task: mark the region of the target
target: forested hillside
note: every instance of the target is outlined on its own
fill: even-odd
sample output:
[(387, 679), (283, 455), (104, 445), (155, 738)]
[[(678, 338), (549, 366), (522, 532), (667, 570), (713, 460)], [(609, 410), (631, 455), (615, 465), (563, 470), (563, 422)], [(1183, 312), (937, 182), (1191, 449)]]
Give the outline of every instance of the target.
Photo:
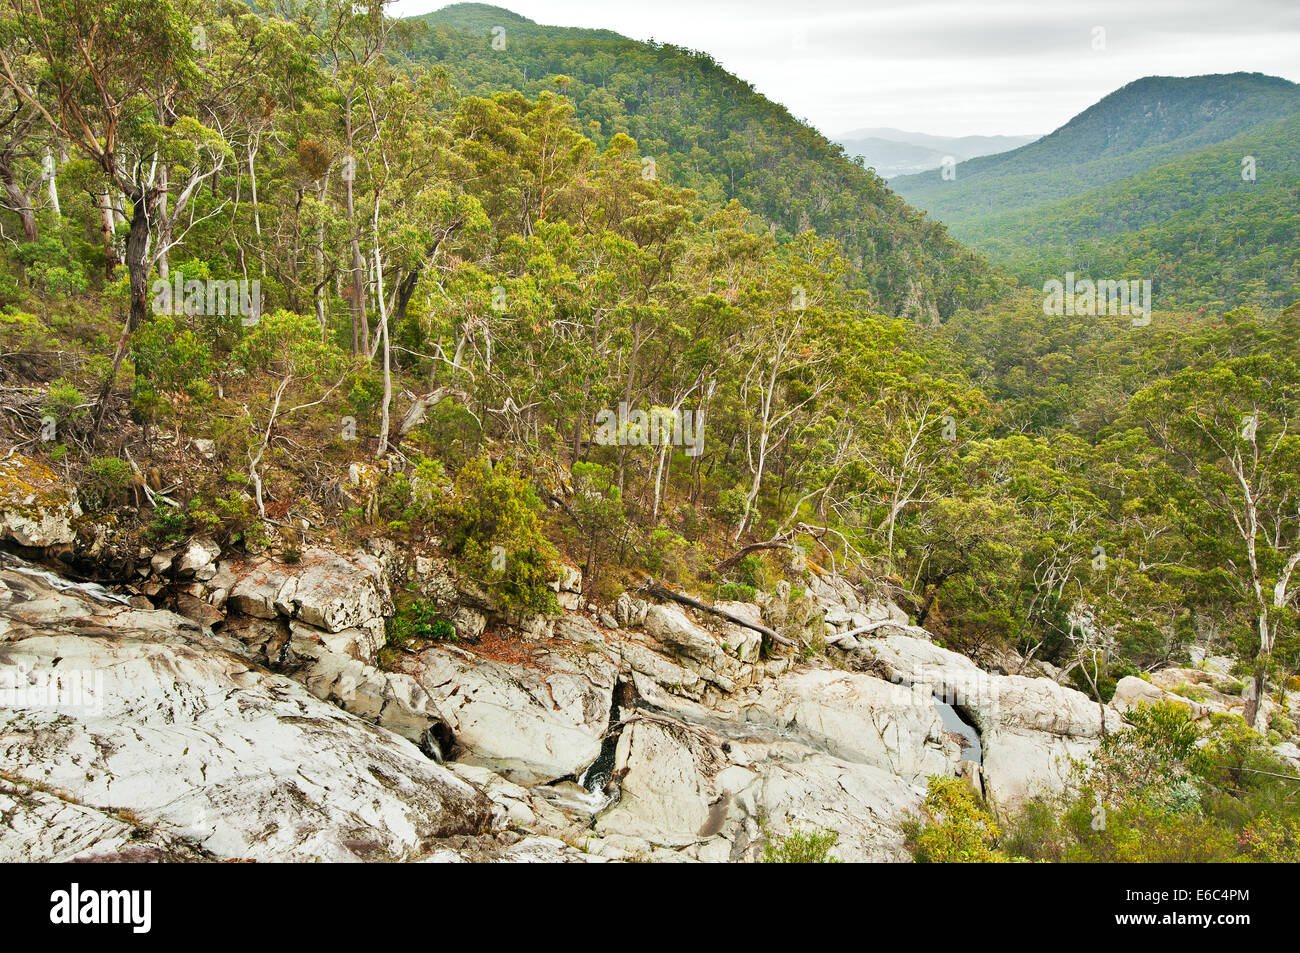
[(926, 318), (949, 315), (956, 307), (973, 307), (997, 293), (1000, 283), (984, 262), (947, 236), (943, 227), (912, 210), (888, 190), (881, 179), (844, 155), (843, 149), (721, 67), (708, 53), (634, 41), (607, 31), (542, 26), (500, 8), (482, 4), (455, 4), (420, 18), (429, 28), (413, 47), (413, 59), (440, 64), (459, 88), (481, 96), (512, 88), (534, 98), (546, 91), (561, 92), (572, 102), (581, 131), (603, 149), (620, 133), (635, 138), (642, 156), (655, 162), (657, 174), (717, 205), (735, 199), (789, 237), (810, 228), (841, 243), (850, 266), (850, 282), (871, 292), (874, 305), (888, 314)]
[(911, 203), (950, 225), (959, 238), (976, 235), (984, 217), (1064, 199), (1242, 134), (1258, 124), (1279, 121), (1300, 112), (1300, 86), (1282, 79), (1254, 73), (1186, 78), (1146, 77), (1112, 93), (1050, 134), (1016, 150), (960, 163), (952, 182), (930, 173), (898, 178), (892, 186)]
[[(0, 6), (0, 226), (0, 440), (8, 463), (0, 503), (26, 510), (36, 490), (13, 473), (46, 467), (80, 494), (79, 538), (57, 555), (80, 576), (134, 584), (140, 547), (213, 538), (222, 549), (295, 563), (312, 542), (434, 549), (497, 605), (522, 613), (557, 612), (557, 562), (579, 566), (584, 603), (603, 610), (647, 579), (726, 602), (781, 591), (794, 607), (823, 575), (842, 576), (899, 606), (942, 645), (999, 671), (1041, 662), (1103, 712), (1121, 678), (1225, 654), (1240, 705), (1219, 760), (1179, 763), (1197, 810), (1167, 815), (1183, 846), (1211, 830), (1221, 855), (1296, 859), (1300, 820), (1275, 783), (1232, 767), (1278, 773), (1270, 748), (1298, 735), (1291, 704), (1300, 674), (1300, 306), (1275, 306), (1294, 258), (1295, 180), (1281, 148), (1294, 122), (1247, 140), (1262, 161), (1256, 184), (1208, 182), (1199, 171), (1226, 157), (1206, 150), (1147, 170), (1134, 195), (1096, 194), (1071, 223), (1040, 223), (1060, 252), (1024, 267), (1105, 266), (1114, 278), (1153, 270), (1172, 293), (1144, 318), (1087, 305), (1050, 317), (1036, 288), (1007, 291), (983, 263), (813, 131), (699, 53), (638, 43), (599, 31), (556, 30), (471, 4), (410, 22), (334, 0), (264, 10), (204, 0), (9, 0)], [(396, 591), (383, 662), (390, 667), (414, 646), (470, 637), (412, 592)], [(1240, 133), (1235, 100), (1167, 142), (1138, 137), (1147, 164)], [(820, 616), (806, 616), (752, 652), (836, 667)], [(1146, 859), (1122, 835), (1142, 828), (1166, 774), (1115, 794), (1137, 812), (1092, 859)], [(1260, 306), (1227, 308), (1217, 262), (1237, 281), (1263, 283)], [(1240, 100), (1290, 106), (1291, 88), (1245, 77)], [(1187, 247), (1228, 212), (1252, 230)], [(1263, 847), (1244, 835), (1264, 815), (1283, 832)], [(1148, 187), (1182, 196), (1157, 209), (1140, 203)], [(1019, 185), (989, 175), (981, 203)], [(1138, 237), (1096, 233), (1116, 213)], [(1118, 178), (1136, 153), (1101, 151)], [(1105, 178), (1084, 162), (1073, 187)], [(1063, 156), (1054, 155), (1040, 182), (1065, 173)]]
[(1118, 90), (1040, 141), (1005, 154), (960, 163), (951, 182), (934, 173), (901, 177), (892, 182), (899, 193), (950, 226), (957, 235), (1031, 287), (1068, 270), (1097, 277), (1151, 278), (1156, 298), (1167, 308), (1228, 307), (1243, 303), (1279, 308), (1296, 299), (1297, 249), (1300, 244), (1300, 192), (1296, 155), (1300, 140), (1300, 86), (1254, 73), (1184, 79), (1150, 77)]
[(1300, 114), (1280, 123), (1263, 125), (1221, 144), (1198, 151), (1066, 200), (1012, 213), (990, 215), (973, 228), (975, 244), (1029, 286), (1042, 282), (1042, 276), (1074, 271), (1098, 275), (1153, 278), (1160, 303), (1173, 308), (1228, 307), (1241, 302), (1279, 308), (1300, 298)]

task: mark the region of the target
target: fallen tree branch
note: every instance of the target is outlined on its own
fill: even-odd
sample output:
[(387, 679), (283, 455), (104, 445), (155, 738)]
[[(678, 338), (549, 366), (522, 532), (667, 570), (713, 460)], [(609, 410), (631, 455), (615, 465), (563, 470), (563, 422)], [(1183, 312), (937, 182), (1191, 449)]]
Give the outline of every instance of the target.
[(656, 583), (648, 577), (641, 590), (658, 598), (677, 602), (721, 617), (733, 623), (760, 633), (778, 644), (792, 648), (797, 648), (796, 643), (766, 626), (752, 622), (726, 610), (715, 607), (695, 598), (676, 592)]
[(449, 387), (439, 387), (433, 391), (415, 399), (403, 418), (398, 428), (397, 435), (397, 442), (405, 437), (411, 429), (423, 422), (429, 410), (447, 397), (455, 396), (468, 405), (469, 398), (464, 391)]
[(718, 563), (714, 568), (714, 572), (722, 572), (736, 564), (747, 555), (756, 551), (782, 548), (791, 550), (792, 546), (790, 539), (793, 533), (788, 532), (765, 541), (749, 544), (739, 549), (735, 553)]
[(835, 637), (838, 639), (842, 639), (870, 633), (882, 628), (889, 627), (896, 628), (910, 634), (929, 639), (931, 634), (923, 628), (887, 619), (874, 622), (867, 625)]
[(134, 475), (136, 479), (136, 483), (144, 492), (152, 508), (157, 509), (159, 500), (176, 509), (182, 508), (180, 503), (161, 492), (154, 492), (149, 486), (144, 474), (128, 450), (124, 447), (124, 452)]

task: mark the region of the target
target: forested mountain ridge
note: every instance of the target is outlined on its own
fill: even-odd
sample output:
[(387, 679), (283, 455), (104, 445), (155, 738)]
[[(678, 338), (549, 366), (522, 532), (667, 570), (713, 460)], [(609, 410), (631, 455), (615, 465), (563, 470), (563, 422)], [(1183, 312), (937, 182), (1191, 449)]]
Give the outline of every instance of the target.
[(1281, 79), (1252, 73), (1187, 79), (1147, 78), (1109, 95), (1050, 136), (1012, 152), (959, 164), (950, 182), (935, 173), (897, 178), (891, 184), (952, 226), (955, 233), (1032, 288), (1065, 271), (1098, 277), (1150, 279), (1161, 306), (1173, 308), (1228, 307), (1244, 303), (1280, 309), (1296, 299), (1300, 214), (1300, 87)]
[(1124, 179), (1048, 205), (986, 217), (979, 225), (975, 245), (1029, 286), (1040, 284), (1045, 276), (1074, 271), (1083, 274), (1152, 279), (1161, 305), (1172, 308), (1225, 307), (1248, 303), (1278, 309), (1300, 298), (1300, 114), (1280, 122), (1262, 124), (1228, 141), (1187, 154)]
[(483, 96), (509, 87), (533, 96), (557, 88), (572, 100), (583, 133), (602, 147), (620, 132), (636, 140), (643, 156), (654, 159), (657, 173), (674, 184), (694, 189), (706, 202), (723, 203), (734, 198), (775, 226), (779, 235), (794, 235), (810, 227), (842, 244), (854, 274), (853, 283), (868, 290), (885, 313), (915, 318), (945, 317), (959, 307), (972, 307), (1000, 293), (1003, 283), (982, 260), (948, 236), (943, 226), (908, 206), (836, 144), (720, 66), (709, 54), (668, 45), (637, 42), (609, 31), (541, 26), (501, 8), (480, 4), (455, 4), (416, 19), (428, 27), (411, 52), (415, 60), (440, 64), (460, 89)]
[(1283, 79), (1259, 74), (1240, 73), (1183, 78), (1146, 76), (1110, 94), (1050, 134), (1016, 150), (960, 163), (951, 182), (931, 173), (900, 177), (891, 184), (906, 200), (948, 224), (958, 238), (980, 237), (980, 224), (989, 216), (1066, 198), (1246, 132), (1255, 125), (1282, 120), (1300, 111), (1300, 86)]

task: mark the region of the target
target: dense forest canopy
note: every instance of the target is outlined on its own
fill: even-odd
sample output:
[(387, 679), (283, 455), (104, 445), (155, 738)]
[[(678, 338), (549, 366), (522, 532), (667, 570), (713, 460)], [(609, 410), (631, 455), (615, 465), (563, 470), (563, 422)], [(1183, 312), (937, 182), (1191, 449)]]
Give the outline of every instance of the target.
[(884, 313), (926, 319), (971, 306), (993, 294), (1003, 282), (983, 262), (945, 234), (944, 227), (901, 202), (875, 174), (848, 158), (840, 147), (718, 65), (710, 54), (669, 45), (637, 42), (607, 31), (541, 26), (496, 7), (480, 4), (455, 4), (420, 18), (429, 27), (411, 49), (413, 60), (440, 64), (460, 89), (482, 96), (513, 88), (533, 97), (558, 89), (572, 102), (580, 130), (604, 149), (617, 134), (632, 136), (645, 159), (654, 161), (658, 174), (718, 205), (734, 199), (762, 217), (783, 241), (810, 228), (839, 242), (850, 267), (850, 283), (871, 291), (873, 304)]

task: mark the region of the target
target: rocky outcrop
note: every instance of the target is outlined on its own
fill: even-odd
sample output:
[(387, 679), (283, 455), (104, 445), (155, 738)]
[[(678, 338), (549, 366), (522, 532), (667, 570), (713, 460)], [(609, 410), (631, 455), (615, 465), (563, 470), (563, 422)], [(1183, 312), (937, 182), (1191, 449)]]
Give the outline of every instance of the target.
[(322, 549), (310, 548), (303, 551), (297, 562), (291, 565), (269, 558), (247, 561), (223, 560), (208, 585), (211, 590), (225, 590), (227, 604), (231, 610), (259, 618), (271, 619), (281, 616), (299, 621), (331, 633), (357, 628), (369, 631), (382, 644), (384, 614), (391, 613), (391, 600), (380, 561), (373, 555), (357, 552), (345, 556)]
[(1208, 708), (1192, 700), (1172, 693), (1144, 679), (1132, 676), (1124, 676), (1117, 684), (1111, 703), (1119, 712), (1126, 714), (1142, 706), (1165, 702), (1169, 702), (1183, 706), (1195, 717), (1199, 718), (1208, 714)]
[(905, 687), (859, 673), (806, 669), (769, 682), (751, 705), (745, 708), (745, 719), (798, 732), (834, 757), (879, 768), (921, 785), (929, 775), (951, 775), (960, 756), (960, 748), (946, 733), (928, 694), (916, 695)]
[(910, 628), (907, 615), (897, 606), (886, 600), (865, 598), (846, 580), (839, 576), (815, 572), (809, 572), (807, 592), (822, 610), (826, 630), (825, 641), (845, 651), (851, 651), (859, 646), (859, 639), (849, 634), (875, 623), (882, 625), (880, 631), (887, 631), (889, 623), (905, 629)]
[(622, 777), (619, 807), (597, 820), (596, 832), (618, 834), (640, 839), (658, 846), (681, 847), (692, 845), (718, 834), (726, 814), (725, 789), (716, 779), (727, 763), (720, 748), (709, 735), (668, 719), (634, 721), (621, 732), (615, 756), (615, 771)]
[[(153, 850), (214, 857), (272, 860), (396, 860), (420, 857), (442, 836), (479, 833), (491, 823), (492, 804), (483, 793), (430, 760), (407, 741), (320, 700), (296, 682), (250, 663), (234, 651), (238, 646), (174, 614), (100, 601), (93, 592), (55, 589), (39, 576), (6, 571), (0, 577), (0, 671), (23, 674), (21, 684), (7, 686), (0, 740), (0, 761), (11, 789), (7, 796), (28, 824), (39, 818), (53, 826), (44, 838), (68, 857), (117, 850), (126, 826), (151, 831)], [(41, 839), (24, 837), (10, 824), (0, 830), (0, 855), (42, 859)], [(52, 791), (64, 808), (38, 795)], [(76, 672), (85, 678), (71, 691)]]
[[(666, 678), (698, 694), (699, 682), (706, 682), (729, 694), (755, 682), (762, 672), (755, 667), (762, 638), (758, 633), (728, 622), (712, 623), (725, 631), (726, 635), (715, 632), (696, 622), (676, 606), (652, 605), (647, 610), (641, 625), (650, 641), (641, 643), (661, 656), (665, 656), (682, 671), (663, 669)], [(652, 668), (657, 664), (642, 656), (642, 668)], [(742, 611), (757, 615), (757, 607), (744, 605)], [(660, 673), (646, 671), (655, 677)]]
[[(983, 752), (982, 779), (985, 796), (1000, 810), (1014, 810), (1029, 796), (1062, 792), (1068, 781), (1073, 763), (1095, 749), (1102, 733), (1103, 709), (1085, 695), (1046, 678), (991, 674), (979, 668), (969, 658), (920, 639), (902, 635), (887, 635), (864, 645), (854, 656), (859, 665), (881, 667), (894, 682), (925, 686), (931, 693), (951, 702), (980, 729)], [(1104, 710), (1108, 728), (1114, 730), (1123, 723), (1121, 712), (1109, 707)]]
[(657, 718), (632, 721), (620, 736), (614, 773), (622, 777), (620, 800), (597, 820), (587, 850), (619, 859), (663, 859), (658, 852), (671, 849), (690, 859), (715, 862), (758, 859), (767, 838), (784, 836), (796, 830), (829, 829), (837, 834), (836, 856), (845, 861), (904, 860), (902, 824), (919, 808), (925, 791), (887, 770), (834, 757), (795, 737), (733, 739), (689, 722)]
[(65, 483), (45, 464), (21, 454), (0, 457), (0, 537), (29, 548), (43, 548), (71, 544), (75, 537), (74, 521), (82, 515), (75, 488)]
[[(55, 714), (38, 704), (17, 709), (0, 734), (0, 756), (18, 767), (0, 789), (0, 806), (21, 830), (47, 824), (56, 832), (32, 840), (49, 857), (116, 856), (134, 846), (151, 859), (422, 859), (443, 862), (640, 860), (713, 862), (757, 859), (767, 839), (816, 827), (836, 832), (835, 855), (845, 860), (904, 860), (903, 827), (919, 811), (931, 775), (965, 776), (1002, 810), (1067, 783), (1071, 762), (1097, 745), (1102, 713), (1088, 698), (1047, 678), (994, 674), (928, 640), (892, 604), (861, 599), (843, 580), (816, 578), (805, 596), (782, 587), (723, 607), (729, 615), (809, 645), (825, 631), (834, 653), (801, 665), (789, 654), (764, 659), (761, 633), (714, 614), (622, 596), (609, 608), (566, 609), (557, 616), (514, 617), (433, 556), (400, 564), (390, 544), (347, 555), (308, 546), (297, 560), (223, 557), (209, 541), (148, 554), (146, 593), (186, 613), (141, 610), (120, 595), (13, 565), (0, 571), (6, 583), (0, 660), (46, 676), (55, 667), (107, 672), (100, 711)], [(453, 621), (460, 643), (408, 646), (377, 667), (392, 574)], [(983, 763), (964, 761), (961, 739), (946, 730), (935, 696), (946, 699), (981, 732)], [(570, 570), (553, 586), (568, 607), (581, 607), (581, 576)], [(0, 836), (0, 856), (33, 857), (15, 838)], [(151, 786), (149, 771), (174, 762), (183, 766)]]
[(429, 696), (449, 725), (462, 752), (460, 760), (488, 767), (516, 783), (533, 784), (580, 775), (599, 755), (603, 736), (609, 723), (611, 698), (618, 668), (599, 653), (548, 653), (543, 662), (515, 665), (478, 658), (453, 648), (430, 648), (406, 669)]

